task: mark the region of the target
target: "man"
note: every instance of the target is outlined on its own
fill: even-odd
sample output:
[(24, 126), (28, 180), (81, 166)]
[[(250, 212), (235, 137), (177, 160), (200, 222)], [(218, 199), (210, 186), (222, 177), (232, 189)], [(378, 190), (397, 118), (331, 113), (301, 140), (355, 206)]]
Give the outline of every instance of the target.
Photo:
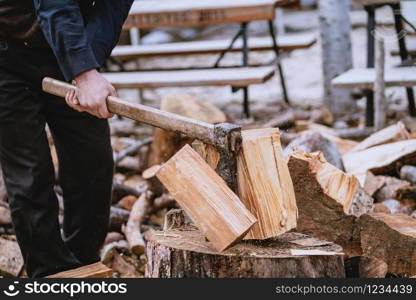
[[(99, 251), (107, 232), (108, 226), (113, 168), (113, 162), (107, 118), (111, 117), (105, 103), (106, 96), (115, 94), (115, 90), (96, 70), (102, 66), (116, 44), (123, 24), (134, 0), (0, 0), (0, 161), (3, 171), (8, 194), (14, 228), (30, 277), (41, 277), (99, 261)], [(59, 158), (59, 179), (64, 199), (64, 212), (63, 231), (61, 235), (58, 220), (58, 201), (54, 192), (55, 176), (45, 129), (46, 124), (50, 128)], [(41, 79), (46, 76), (75, 82), (79, 92), (67, 95), (66, 102), (41, 91)]]

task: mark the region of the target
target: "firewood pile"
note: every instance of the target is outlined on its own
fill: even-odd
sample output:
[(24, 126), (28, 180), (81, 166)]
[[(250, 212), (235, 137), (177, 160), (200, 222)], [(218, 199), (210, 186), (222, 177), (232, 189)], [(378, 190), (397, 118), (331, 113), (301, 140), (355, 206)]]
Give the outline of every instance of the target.
[[(111, 120), (112, 138), (116, 168), (113, 185), (113, 197), (109, 232), (101, 253), (103, 263), (112, 269), (115, 277), (382, 277), (411, 277), (416, 275), (416, 141), (414, 131), (408, 119), (403, 122), (391, 117), (391, 125), (380, 131), (358, 129), (358, 122), (353, 117), (343, 122), (343, 127), (326, 108), (309, 110), (297, 108), (286, 108), (277, 113), (269, 108), (256, 111), (256, 120), (241, 124), (217, 108), (190, 95), (171, 95), (163, 99), (160, 109), (210, 123), (232, 122), (242, 126), (242, 146), (237, 158), (237, 170), (238, 191), (232, 191), (215, 171), (220, 156), (214, 147), (179, 134), (145, 126), (117, 117)], [(0, 275), (10, 277), (25, 276), (24, 265), (13, 233), (7, 196), (2, 179), (0, 181)], [(55, 167), (59, 168), (52, 140), (51, 146)], [(62, 199), (62, 192), (57, 184), (56, 193)], [(61, 221), (63, 208), (60, 200)]]

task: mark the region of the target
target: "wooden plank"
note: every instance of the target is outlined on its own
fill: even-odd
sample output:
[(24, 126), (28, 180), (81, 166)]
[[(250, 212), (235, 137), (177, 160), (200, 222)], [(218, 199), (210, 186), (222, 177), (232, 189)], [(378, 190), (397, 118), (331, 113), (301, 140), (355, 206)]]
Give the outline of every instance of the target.
[(75, 269), (57, 273), (53, 275), (48, 276), (45, 278), (111, 278), (112, 276), (112, 270), (100, 262), (88, 265)]
[[(112, 57), (123, 60), (127, 60), (141, 57), (158, 56), (180, 55), (209, 54), (218, 53), (226, 49), (231, 41), (228, 40), (211, 40), (207, 41), (182, 42), (150, 45), (116, 46), (112, 53)], [(278, 36), (278, 44), (281, 51), (291, 51), (297, 49), (303, 49), (311, 47), (318, 40), (314, 34), (293, 34), (293, 35)], [(248, 40), (248, 46), (251, 51), (267, 51), (272, 49), (273, 46), (271, 37), (255, 37)], [(230, 51), (242, 51), (242, 44), (241, 40), (238, 40)]]
[(124, 25), (124, 29), (137, 28), (149, 28), (167, 26), (191, 26), (207, 24), (215, 24), (241, 22), (248, 22), (256, 20), (273, 20), (275, 17), (275, 7), (278, 1), (274, 0), (231, 0), (227, 1), (217, 0), (201, 0), (197, 1), (191, 0), (183, 0), (179, 1), (171, 0), (160, 1), (154, 0), (142, 0), (140, 1), (135, 1), (130, 11), (129, 16)]
[(256, 222), (255, 218), (244, 206), (240, 200), (212, 168), (187, 144), (181, 150), (159, 169), (156, 175), (189, 216), (190, 216), (201, 231), (212, 243), (218, 251), (223, 251), (242, 239), (245, 235)]
[[(406, 43), (407, 49), (408, 51), (410, 56), (416, 56), (416, 39), (412, 38), (407, 38), (406, 36)], [(399, 50), (400, 49), (396, 48), (391, 51), (391, 55), (395, 56), (399, 56), (400, 55)]]
[[(371, 89), (373, 88), (376, 76), (374, 69), (351, 69), (332, 80), (332, 86), (339, 88), (352, 88)], [(412, 87), (416, 85), (416, 67), (403, 67), (401, 68), (397, 68), (387, 69), (385, 72), (385, 81), (386, 87), (400, 86), (407, 87)]]
[(255, 84), (260, 84), (265, 82), (273, 76), (275, 71), (275, 67), (249, 67), (245, 68), (234, 68), (216, 69), (198, 70), (164, 71), (108, 73), (103, 74), (106, 79), (116, 88), (149, 88), (172, 87), (207, 86), (228, 86), (243, 87)]
[(296, 227), (297, 216), (298, 212), (291, 178), (283, 153), (280, 142), (280, 134), (278, 129), (272, 128), (248, 130), (242, 132), (242, 148), (238, 160), (238, 181), (240, 197), (243, 203), (258, 220), (246, 237), (246, 239), (266, 239), (275, 237)]
[[(346, 171), (351, 174), (355, 175), (358, 177), (365, 175), (367, 171), (372, 171), (375, 175), (386, 174), (390, 172), (394, 172), (398, 166), (406, 164), (416, 164), (416, 140), (414, 139), (407, 140), (381, 145), (360, 151), (350, 152), (343, 156), (343, 160)], [(364, 185), (364, 181), (360, 183)]]

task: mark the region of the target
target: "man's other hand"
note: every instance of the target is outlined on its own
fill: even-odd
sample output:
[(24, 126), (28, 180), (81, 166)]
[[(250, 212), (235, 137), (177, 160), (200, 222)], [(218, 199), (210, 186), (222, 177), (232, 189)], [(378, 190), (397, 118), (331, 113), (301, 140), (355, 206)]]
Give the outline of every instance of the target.
[(76, 77), (74, 82), (77, 87), (76, 91), (68, 92), (65, 99), (68, 105), (74, 109), (81, 112), (87, 112), (99, 118), (111, 118), (112, 114), (107, 110), (106, 100), (108, 96), (117, 96), (115, 88), (95, 69), (83, 72)]

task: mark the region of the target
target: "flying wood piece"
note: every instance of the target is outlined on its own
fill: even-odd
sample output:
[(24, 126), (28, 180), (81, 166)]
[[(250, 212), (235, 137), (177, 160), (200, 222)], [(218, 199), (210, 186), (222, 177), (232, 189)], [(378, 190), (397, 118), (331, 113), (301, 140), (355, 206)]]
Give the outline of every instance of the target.
[(367, 195), (359, 186), (358, 180), (353, 176), (347, 174), (341, 171), (327, 162), (321, 153), (314, 153), (310, 154), (306, 153), (295, 152), (290, 157), (288, 165), (294, 186), (299, 215), (297, 227), (297, 231), (319, 238), (335, 242), (343, 247), (345, 252), (348, 256), (353, 255), (360, 255), (359, 235), (356, 231), (356, 226), (357, 216), (368, 211), (372, 208), (372, 198)]
[(364, 255), (375, 257), (386, 262), (388, 266), (388, 272), (408, 277), (416, 275), (416, 219), (409, 216), (399, 214), (369, 213), (361, 216), (359, 220), (361, 234), (361, 244)]
[(242, 132), (243, 141), (242, 146), (242, 150), (238, 158), (238, 175), (239, 193), (241, 200), (252, 214), (256, 217), (258, 221), (247, 235), (245, 239), (266, 239), (275, 237), (296, 227), (297, 214), (298, 214), (293, 186), (287, 165), (281, 147), (279, 130), (274, 128), (247, 130)]
[[(109, 96), (107, 99), (107, 107), (110, 112), (116, 114), (156, 127), (169, 131), (181, 133), (190, 138), (197, 139), (215, 146), (220, 154), (220, 159), (216, 170), (233, 191), (237, 191), (236, 170), (237, 166), (236, 159), (236, 155), (240, 149), (241, 141), (241, 127), (229, 123), (211, 124), (199, 121), (176, 114), (164, 111), (140, 104), (134, 104), (115, 97)], [(63, 98), (70, 90), (76, 90), (76, 87), (70, 84), (50, 78), (43, 78), (43, 90), (49, 93)]]
[(220, 251), (224, 250), (241, 240), (255, 223), (256, 219), (244, 206), (236, 195), (229, 189), (225, 183), (205, 161), (188, 145), (186, 145), (166, 163), (161, 167), (157, 173), (158, 178), (200, 229), (215, 246)]

